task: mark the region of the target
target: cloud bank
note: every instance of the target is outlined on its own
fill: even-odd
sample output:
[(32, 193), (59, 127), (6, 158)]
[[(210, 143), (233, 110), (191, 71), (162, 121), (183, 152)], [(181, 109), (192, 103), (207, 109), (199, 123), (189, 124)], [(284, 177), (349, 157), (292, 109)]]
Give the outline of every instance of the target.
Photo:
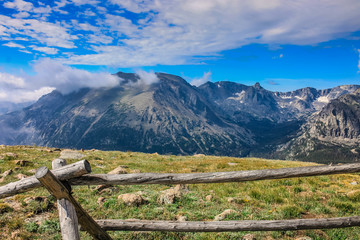
[(61, 64), (60, 62), (48, 59), (44, 59), (34, 63), (33, 68), (35, 74), (31, 76), (27, 75), (21, 76), (17, 76), (6, 73), (0, 73), (0, 102), (5, 102), (19, 103), (35, 101), (42, 96), (56, 89), (62, 93), (66, 94), (79, 89), (87, 87), (91, 88), (108, 87), (113, 87), (119, 84), (121, 79), (108, 73), (92, 73), (87, 71), (74, 68)]

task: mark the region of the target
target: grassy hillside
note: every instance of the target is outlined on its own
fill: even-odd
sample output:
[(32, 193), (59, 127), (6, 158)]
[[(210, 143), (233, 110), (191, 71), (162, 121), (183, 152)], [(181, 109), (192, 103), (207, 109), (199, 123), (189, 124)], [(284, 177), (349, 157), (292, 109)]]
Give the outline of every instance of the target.
[[(162, 191), (174, 186), (164, 185), (115, 186), (99, 191), (97, 186), (77, 186), (73, 187), (74, 196), (90, 214), (96, 219), (110, 218), (114, 219), (173, 220), (183, 216), (189, 221), (211, 221), (217, 215), (228, 209), (236, 210), (229, 215), (223, 220), (268, 220), (281, 219), (335, 217), (360, 215), (360, 183), (360, 176), (356, 174), (338, 175), (238, 183), (187, 185), (188, 190), (184, 191), (181, 196), (176, 198), (174, 204), (163, 204), (158, 201)], [(231, 171), (293, 167), (314, 165), (314, 163), (259, 159), (253, 158), (238, 158), (207, 156), (167, 156), (129, 152), (104, 151), (90, 150), (82, 152), (92, 167), (93, 173), (106, 173), (121, 165), (128, 166), (124, 169), (129, 173), (134, 172), (166, 172), (183, 173), (198, 172)], [(0, 199), (0, 239), (61, 239), (57, 215), (56, 202), (45, 189), (39, 189), (5, 199)], [(24, 175), (29, 176), (34, 174), (34, 169), (43, 166), (51, 167), (51, 161), (60, 156), (60, 152), (55, 149), (25, 146), (0, 146), (0, 173), (4, 174), (7, 170), (12, 170), (11, 174), (0, 179), (2, 185), (17, 180)], [(360, 228), (349, 228), (347, 229), (271, 232), (251, 232), (258, 239), (295, 239), (302, 236), (308, 236), (314, 239), (360, 239)], [(182, 233), (138, 232), (109, 232), (116, 239), (239, 239), (250, 232), (228, 233)], [(117, 197), (123, 193), (138, 193), (142, 195), (146, 202), (137, 206), (129, 206)], [(82, 239), (91, 239), (87, 234), (83, 233)], [(68, 163), (79, 161), (71, 158)], [(98, 203), (99, 197), (103, 197), (102, 201)]]

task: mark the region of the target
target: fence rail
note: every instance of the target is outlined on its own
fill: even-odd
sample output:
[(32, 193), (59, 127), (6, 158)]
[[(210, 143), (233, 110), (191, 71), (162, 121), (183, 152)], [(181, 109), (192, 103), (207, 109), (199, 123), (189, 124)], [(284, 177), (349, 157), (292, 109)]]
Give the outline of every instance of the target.
[(355, 163), (353, 164), (349, 164), (330, 166), (313, 166), (305, 167), (287, 168), (258, 170), (242, 171), (222, 172), (198, 173), (176, 173), (172, 174), (168, 173), (148, 173), (126, 174), (89, 174), (76, 178), (70, 179), (69, 182), (73, 185), (128, 185), (151, 184), (190, 184), (213, 183), (239, 182), (272, 179), (278, 179), (300, 177), (304, 177), (324, 175), (349, 173), (360, 172), (360, 163)]

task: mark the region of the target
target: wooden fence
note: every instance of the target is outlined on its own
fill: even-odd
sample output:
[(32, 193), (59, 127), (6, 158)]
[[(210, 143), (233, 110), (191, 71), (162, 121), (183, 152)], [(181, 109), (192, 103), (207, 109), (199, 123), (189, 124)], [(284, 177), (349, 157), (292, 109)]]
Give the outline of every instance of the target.
[(160, 231), (183, 232), (213, 232), (236, 231), (265, 231), (337, 228), (360, 226), (360, 216), (333, 218), (311, 219), (271, 220), (215, 221), (204, 222), (198, 221), (187, 221), (183, 222), (173, 221), (152, 221), (130, 220), (94, 220), (71, 195), (71, 185), (125, 185), (148, 184), (190, 184), (236, 182), (314, 176), (360, 172), (360, 163), (331, 166), (326, 165), (305, 167), (244, 171), (179, 174), (157, 173), (117, 174), (90, 174), (91, 170), (90, 164), (85, 160), (69, 165), (63, 159), (54, 159), (52, 171), (45, 167), (38, 168), (35, 175), (0, 187), (0, 199), (43, 186), (58, 200), (58, 206), (62, 238), (66, 240), (80, 239), (78, 223), (81, 225), (81, 229), (87, 231), (94, 239), (105, 240), (112, 239), (105, 231)]

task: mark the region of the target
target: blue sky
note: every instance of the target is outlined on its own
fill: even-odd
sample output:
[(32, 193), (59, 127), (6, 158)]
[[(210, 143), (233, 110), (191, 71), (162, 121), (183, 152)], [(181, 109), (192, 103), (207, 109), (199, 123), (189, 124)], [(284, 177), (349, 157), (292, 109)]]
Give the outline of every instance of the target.
[(152, 72), (165, 72), (178, 75), (197, 85), (207, 81), (233, 81), (249, 85), (259, 82), (267, 89), (275, 91), (289, 91), (308, 86), (322, 89), (344, 84), (360, 84), (360, 0), (298, 0), (294, 1), (282, 0), (146, 0), (111, 0), (107, 1), (91, 0), (67, 0), (45, 1), (5, 0), (0, 2), (0, 100), (18, 103), (35, 100), (43, 94), (56, 89), (67, 92), (86, 86), (95, 87), (112, 86), (118, 84), (109, 74), (117, 71), (138, 72), (151, 78)]

